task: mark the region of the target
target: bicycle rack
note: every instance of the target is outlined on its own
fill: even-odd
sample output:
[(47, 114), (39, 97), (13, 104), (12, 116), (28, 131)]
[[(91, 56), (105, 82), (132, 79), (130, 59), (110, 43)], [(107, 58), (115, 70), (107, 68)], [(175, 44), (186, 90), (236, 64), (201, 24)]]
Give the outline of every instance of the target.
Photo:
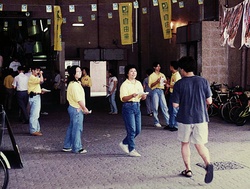
[(3, 134), (4, 136), (4, 131), (7, 130), (12, 144), (13, 150), (7, 150), (1, 149), (2, 153), (5, 155), (8, 160), (10, 164), (11, 168), (23, 168), (23, 164), (21, 158), (18, 146), (16, 143), (11, 127), (7, 116), (5, 111), (2, 104), (1, 106), (0, 104), (0, 148), (2, 144)]

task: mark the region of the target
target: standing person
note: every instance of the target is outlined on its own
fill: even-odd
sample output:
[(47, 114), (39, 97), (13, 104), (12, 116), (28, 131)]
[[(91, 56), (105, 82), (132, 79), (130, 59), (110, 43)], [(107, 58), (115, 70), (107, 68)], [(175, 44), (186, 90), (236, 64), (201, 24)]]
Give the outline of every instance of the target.
[(19, 74), (15, 77), (13, 82), (12, 84), (14, 88), (17, 92), (16, 93), (18, 104), (21, 110), (22, 119), (24, 120), (23, 123), (28, 124), (29, 122), (29, 117), (27, 109), (29, 97), (28, 92), (28, 83), (29, 77), (24, 74), (24, 70), (23, 66), (19, 66), (18, 69)]
[(12, 85), (12, 84), (14, 80), (13, 74), (13, 70), (12, 69), (8, 69), (7, 71), (7, 75), (4, 79), (4, 83), (3, 84), (5, 88), (5, 101), (4, 103), (6, 110), (11, 111), (12, 107), (12, 103), (13, 97), (15, 93), (15, 91)]
[(67, 130), (66, 135), (64, 142), (64, 146), (62, 150), (66, 152), (70, 152), (71, 151), (75, 153), (85, 153), (87, 152), (84, 148), (83, 150), (81, 139), (83, 128), (84, 114), (88, 114), (90, 112), (89, 111), (86, 106), (85, 99), (85, 94), (83, 89), (79, 80), (81, 78), (82, 72), (80, 67), (76, 66), (72, 66), (70, 69), (68, 80), (67, 97), (68, 103), (69, 101), (68, 111), (70, 119), (70, 122)]
[(136, 157), (140, 157), (141, 156), (135, 149), (135, 138), (141, 131), (141, 117), (140, 104), (140, 100), (145, 100), (146, 96), (143, 91), (143, 87), (141, 83), (137, 80), (136, 79), (137, 74), (136, 67), (133, 65), (127, 65), (125, 68), (126, 79), (122, 84), (120, 88), (120, 98), (123, 103), (122, 108), (122, 115), (125, 125), (127, 133), (127, 135), (124, 139), (119, 145), (122, 150), (130, 156)]
[(90, 76), (89, 75), (89, 69), (87, 67), (83, 67), (82, 70), (82, 74), (81, 83), (84, 89), (86, 100), (86, 104), (89, 103), (90, 103), (90, 89), (92, 86), (92, 81)]
[(170, 117), (169, 122), (169, 126), (164, 127), (164, 129), (172, 131), (176, 131), (178, 130), (178, 126), (176, 121), (177, 111), (178, 113), (178, 108), (173, 107), (173, 91), (174, 85), (177, 81), (181, 79), (181, 76), (178, 70), (178, 62), (176, 61), (171, 61), (170, 64), (170, 70), (172, 73), (171, 79), (170, 80), (168, 85), (167, 83), (167, 88), (168, 86), (170, 94), (169, 97), (169, 113)]
[(148, 84), (148, 79), (150, 74), (151, 75), (153, 71), (151, 70), (153, 69), (147, 69), (146, 72), (146, 78), (144, 78), (143, 83), (143, 87), (145, 92), (149, 92), (148, 93), (146, 100), (145, 99), (146, 104), (147, 114), (148, 116), (152, 116), (153, 115), (152, 104), (152, 91)]
[(27, 38), (23, 45), (25, 54), (25, 63), (27, 67), (31, 67), (33, 62), (33, 51), (35, 43), (31, 38)]
[(190, 162), (190, 142), (194, 144), (196, 149), (203, 160), (205, 164), (206, 168), (205, 183), (210, 183), (213, 178), (213, 166), (210, 162), (210, 158), (209, 151), (205, 145), (208, 141), (208, 123), (209, 119), (207, 111), (207, 104), (212, 104), (212, 94), (209, 83), (207, 80), (199, 76), (195, 76), (194, 72), (196, 68), (196, 64), (195, 60), (191, 57), (182, 57), (179, 61), (179, 66), (181, 69), (180, 71), (183, 78), (177, 82), (174, 86), (173, 101), (173, 105), (175, 108), (180, 107), (177, 115), (178, 131), (178, 138), (181, 142), (181, 151), (184, 163), (186, 168), (181, 174), (187, 177), (191, 177), (192, 175), (191, 167)]
[(54, 86), (53, 87), (54, 91), (53, 89), (54, 95), (53, 93), (54, 99), (54, 101), (57, 103), (55, 104), (60, 104), (60, 99), (61, 83), (61, 77), (60, 72), (59, 70), (55, 70)]
[(10, 63), (9, 68), (13, 70), (15, 72), (19, 71), (17, 69), (20, 65), (21, 67), (21, 64), (18, 60), (17, 58), (13, 58), (15, 59)]
[[(41, 106), (41, 93), (42, 93), (40, 84), (44, 81), (43, 75), (43, 71), (38, 67), (35, 66), (31, 68), (32, 75), (29, 77), (28, 84), (29, 103), (30, 107), (30, 115), (29, 122), (30, 130), (30, 134), (34, 136), (42, 136), (42, 134), (40, 130), (40, 125), (39, 121)], [(37, 76), (40, 75), (40, 77)]]
[(152, 103), (153, 109), (154, 125), (157, 127), (161, 127), (158, 116), (158, 109), (159, 105), (160, 105), (167, 127), (169, 124), (169, 118), (168, 109), (165, 96), (164, 93), (164, 86), (166, 83), (166, 78), (164, 74), (160, 72), (161, 67), (159, 63), (157, 62), (156, 61), (153, 65), (154, 71), (149, 77), (149, 86), (152, 90)]
[(109, 114), (118, 114), (118, 111), (115, 99), (116, 97), (116, 93), (118, 80), (116, 76), (116, 74), (114, 70), (115, 69), (109, 69), (108, 73), (109, 75), (108, 86), (109, 98), (108, 96), (109, 100), (111, 112), (110, 110)]

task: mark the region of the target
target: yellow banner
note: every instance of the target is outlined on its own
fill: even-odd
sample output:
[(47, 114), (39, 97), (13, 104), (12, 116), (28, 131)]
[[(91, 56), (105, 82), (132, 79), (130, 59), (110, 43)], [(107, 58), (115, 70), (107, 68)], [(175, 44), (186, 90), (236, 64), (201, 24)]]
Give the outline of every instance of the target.
[(120, 25), (121, 43), (123, 45), (129, 45), (133, 43), (133, 36), (132, 19), (132, 3), (119, 3), (119, 13)]
[(160, 13), (161, 20), (163, 33), (164, 39), (168, 39), (172, 38), (171, 25), (172, 12), (171, 7), (171, 0), (158, 0)]
[(61, 38), (62, 38), (61, 33), (61, 27), (63, 19), (62, 17), (61, 10), (60, 6), (54, 6), (54, 50), (57, 51), (62, 51), (62, 47)]

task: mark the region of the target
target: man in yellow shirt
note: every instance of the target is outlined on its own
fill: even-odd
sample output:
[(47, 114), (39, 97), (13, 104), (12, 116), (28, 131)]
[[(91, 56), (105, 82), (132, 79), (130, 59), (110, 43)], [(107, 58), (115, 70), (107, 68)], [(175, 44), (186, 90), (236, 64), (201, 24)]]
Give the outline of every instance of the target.
[(181, 79), (181, 76), (178, 70), (178, 62), (176, 61), (171, 61), (170, 64), (170, 70), (172, 73), (172, 77), (171, 75), (170, 83), (166, 85), (169, 89), (170, 94), (169, 101), (169, 113), (170, 117), (169, 122), (169, 128), (168, 126), (164, 127), (164, 129), (172, 131), (177, 131), (178, 129), (177, 123), (176, 121), (176, 117), (178, 112), (178, 108), (174, 108), (173, 105), (173, 91), (174, 85), (177, 81)]
[[(41, 136), (42, 134), (40, 130), (40, 126), (39, 121), (41, 106), (41, 93), (42, 93), (40, 85), (44, 80), (43, 75), (43, 71), (41, 71), (39, 67), (33, 67), (31, 68), (32, 74), (28, 81), (28, 92), (29, 96), (30, 112), (29, 124), (30, 128), (30, 134), (34, 136)], [(39, 73), (40, 77), (37, 77)]]
[(13, 70), (9, 68), (7, 76), (4, 79), (5, 95), (5, 101), (4, 103), (6, 110), (10, 111), (11, 109), (13, 96), (14, 96), (15, 91), (12, 85), (12, 84), (14, 80), (13, 74)]
[(82, 73), (81, 84), (83, 86), (86, 98), (86, 103), (88, 102), (89, 104), (90, 98), (90, 87), (92, 87), (92, 81), (90, 76), (89, 75), (89, 69), (87, 67), (83, 67), (82, 69)]
[(154, 71), (149, 77), (149, 86), (152, 90), (152, 106), (153, 110), (154, 126), (159, 127), (161, 127), (161, 125), (158, 118), (158, 109), (159, 105), (160, 105), (167, 127), (169, 124), (169, 118), (168, 109), (165, 96), (164, 93), (164, 87), (167, 81), (165, 75), (162, 73), (160, 71), (161, 68), (159, 63), (157, 62), (156, 61), (153, 65)]

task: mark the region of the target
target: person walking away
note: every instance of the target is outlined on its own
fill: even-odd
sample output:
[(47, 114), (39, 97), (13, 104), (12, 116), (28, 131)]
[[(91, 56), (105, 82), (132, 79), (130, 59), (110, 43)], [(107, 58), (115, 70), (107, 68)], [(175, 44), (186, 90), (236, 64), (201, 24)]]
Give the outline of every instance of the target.
[(12, 107), (12, 101), (15, 94), (15, 91), (12, 85), (12, 84), (14, 80), (13, 74), (13, 70), (12, 69), (8, 69), (7, 71), (7, 75), (4, 79), (3, 86), (4, 84), (5, 90), (5, 100), (4, 104), (5, 108), (7, 111), (11, 111)]
[(29, 117), (27, 108), (28, 104), (29, 97), (28, 92), (28, 83), (29, 77), (24, 74), (24, 70), (23, 66), (19, 66), (18, 68), (18, 72), (19, 74), (15, 77), (13, 82), (12, 84), (14, 88), (15, 90), (16, 88), (16, 93), (18, 104), (20, 108), (21, 112), (21, 119), (23, 119), (23, 123), (28, 124), (29, 122)]
[(143, 87), (145, 92), (149, 92), (148, 93), (146, 100), (145, 99), (146, 105), (147, 115), (149, 116), (153, 116), (152, 103), (152, 91), (148, 84), (148, 79), (150, 74), (151, 75), (153, 71), (151, 70), (153, 69), (147, 69), (146, 72), (146, 76), (143, 81)]
[(57, 103), (55, 104), (60, 104), (60, 99), (61, 83), (61, 77), (60, 72), (59, 70), (55, 70), (54, 86), (53, 87), (54, 91), (53, 89), (54, 95), (53, 95), (54, 97), (54, 101)]
[(90, 76), (89, 75), (89, 69), (87, 67), (83, 67), (82, 70), (82, 75), (81, 82), (82, 86), (84, 89), (86, 100), (86, 104), (89, 103), (90, 103), (90, 89), (92, 86), (92, 81)]
[(112, 110), (108, 113), (110, 114), (114, 114), (112, 115), (118, 114), (118, 111), (115, 98), (116, 98), (116, 92), (117, 88), (118, 80), (116, 76), (116, 74), (114, 70), (115, 69), (109, 69), (108, 73), (109, 75), (108, 85), (108, 89), (109, 97), (108, 95), (110, 106), (110, 110)]
[(209, 83), (206, 79), (199, 76), (193, 75), (196, 68), (196, 63), (194, 59), (189, 56), (180, 58), (179, 62), (180, 72), (183, 78), (175, 83), (173, 93), (173, 107), (178, 108), (179, 106), (179, 110), (177, 114), (178, 134), (178, 140), (181, 141), (181, 150), (182, 156), (186, 169), (180, 173), (187, 177), (192, 177), (192, 172), (190, 160), (191, 153), (190, 152), (190, 142), (194, 144), (197, 151), (203, 160), (206, 167), (205, 168), (206, 172), (204, 181), (209, 184), (213, 179), (213, 166), (210, 161), (210, 156), (209, 151), (205, 145), (208, 141), (208, 123), (209, 119), (207, 111), (207, 104), (212, 104), (212, 94)]
[(166, 78), (164, 74), (160, 72), (161, 67), (159, 63), (158, 62), (154, 62), (153, 65), (154, 71), (149, 77), (149, 86), (152, 90), (152, 104), (153, 110), (154, 126), (157, 127), (161, 127), (158, 116), (158, 107), (160, 106), (165, 120), (167, 127), (169, 124), (169, 116), (168, 109), (165, 96), (164, 93), (164, 87), (166, 83)]
[(169, 88), (170, 95), (169, 96), (169, 107), (168, 105), (170, 118), (169, 121), (169, 128), (168, 126), (164, 127), (165, 130), (176, 131), (178, 130), (178, 126), (176, 121), (177, 111), (178, 113), (178, 108), (175, 108), (174, 109), (172, 100), (173, 96), (173, 91), (174, 85), (177, 81), (181, 79), (181, 76), (178, 70), (178, 62), (176, 61), (171, 61), (170, 64), (170, 70), (172, 74), (169, 83), (168, 82), (166, 86)]
[[(42, 134), (40, 130), (40, 125), (39, 121), (41, 106), (41, 93), (42, 93), (40, 84), (44, 81), (43, 75), (43, 71), (38, 67), (35, 66), (31, 68), (32, 74), (29, 78), (28, 83), (28, 91), (29, 97), (30, 113), (29, 122), (30, 130), (30, 134), (34, 136), (42, 136)], [(40, 77), (37, 76), (40, 75)]]
[(70, 118), (70, 122), (67, 130), (64, 142), (64, 146), (62, 150), (65, 152), (84, 153), (88, 152), (87, 151), (86, 149), (83, 149), (82, 144), (81, 138), (83, 129), (84, 114), (88, 114), (89, 112), (88, 108), (86, 107), (85, 94), (84, 90), (83, 89), (79, 80), (81, 78), (82, 72), (80, 67), (76, 66), (72, 66), (69, 71), (68, 83), (67, 94), (67, 99), (69, 103), (68, 109), (68, 113)]
[(146, 99), (146, 95), (143, 91), (143, 87), (140, 81), (136, 80), (137, 72), (136, 67), (133, 65), (127, 65), (125, 68), (125, 75), (127, 79), (123, 82), (120, 88), (120, 98), (123, 103), (122, 108), (122, 115), (127, 133), (126, 137), (123, 140), (119, 145), (122, 150), (130, 156), (134, 157), (138, 157), (142, 156), (135, 150), (135, 139), (139, 134), (141, 131), (141, 119), (140, 100), (144, 100)]

